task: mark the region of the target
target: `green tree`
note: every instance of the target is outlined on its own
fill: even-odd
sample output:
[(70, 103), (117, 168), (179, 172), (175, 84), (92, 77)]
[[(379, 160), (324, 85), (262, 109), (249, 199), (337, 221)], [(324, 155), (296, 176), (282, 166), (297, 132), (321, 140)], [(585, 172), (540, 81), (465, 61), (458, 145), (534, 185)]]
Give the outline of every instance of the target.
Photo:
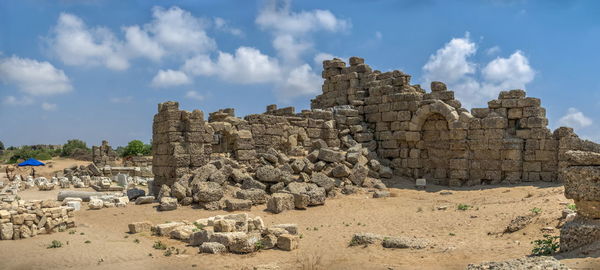
[(66, 144), (64, 144), (62, 149), (61, 156), (71, 156), (73, 153), (75, 149), (83, 149), (87, 151), (90, 151), (85, 142), (77, 139), (71, 139), (73, 140), (68, 140)]
[(0, 150), (5, 150), (5, 147), (2, 141), (0, 141)]
[(151, 153), (151, 145), (147, 144), (144, 144), (142, 141), (138, 140), (134, 140), (129, 142), (127, 146), (123, 149), (122, 155), (123, 157), (141, 155), (150, 155)]
[(34, 158), (40, 160), (48, 160), (52, 158), (52, 155), (50, 151), (46, 149), (33, 150), (30, 146), (23, 146), (22, 148), (16, 149), (12, 155), (9, 160), (9, 163), (15, 163), (20, 159), (25, 160), (30, 158)]

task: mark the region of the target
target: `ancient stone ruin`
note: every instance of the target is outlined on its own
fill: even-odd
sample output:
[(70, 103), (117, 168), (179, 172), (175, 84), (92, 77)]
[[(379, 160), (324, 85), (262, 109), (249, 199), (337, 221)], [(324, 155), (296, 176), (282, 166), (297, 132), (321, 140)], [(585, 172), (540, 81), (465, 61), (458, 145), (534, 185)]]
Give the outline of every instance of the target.
[[(489, 101), (487, 108), (465, 109), (442, 82), (431, 82), (431, 93), (410, 82), (410, 76), (400, 71), (382, 72), (371, 69), (362, 58), (352, 57), (349, 65), (338, 59), (323, 61), (323, 93), (311, 101), (311, 109), (296, 113), (293, 107), (279, 108), (275, 105), (268, 105), (265, 113), (249, 115), (243, 118), (235, 117), (234, 109), (228, 108), (209, 114), (208, 121), (204, 120), (204, 113), (198, 109), (191, 112), (179, 110), (177, 101), (159, 104), (153, 125), (153, 170), (156, 189), (162, 185), (171, 186), (182, 178), (208, 163), (215, 154), (224, 155), (248, 167), (248, 173), (254, 173), (258, 165), (273, 165), (295, 174), (304, 173), (311, 177), (318, 172), (335, 179), (335, 189), (349, 184), (362, 185), (362, 181), (352, 181), (351, 176), (368, 164), (368, 176), (374, 178), (393, 175), (426, 179), (430, 183), (453, 186), (541, 181), (563, 181), (559, 171), (569, 165), (564, 154), (568, 150), (598, 150), (597, 144), (579, 139), (572, 129), (561, 127), (553, 132), (547, 128), (546, 111), (539, 98), (527, 97), (524, 90), (502, 91), (497, 99)], [(268, 162), (270, 156), (280, 154), (297, 157), (309, 170), (288, 170), (288, 162)], [(265, 181), (269, 186), (284, 180)]]
[(106, 140), (103, 140), (101, 146), (92, 146), (92, 160), (94, 164), (99, 167), (103, 167), (107, 165), (114, 166), (116, 165), (116, 161), (118, 156), (116, 152), (112, 148)]

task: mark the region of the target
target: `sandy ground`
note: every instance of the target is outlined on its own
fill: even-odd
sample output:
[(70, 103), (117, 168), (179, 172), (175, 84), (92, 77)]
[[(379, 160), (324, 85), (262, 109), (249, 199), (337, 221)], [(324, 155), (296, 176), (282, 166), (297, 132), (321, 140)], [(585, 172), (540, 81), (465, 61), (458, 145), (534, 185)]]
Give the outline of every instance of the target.
[[(55, 175), (55, 172), (61, 171), (65, 168), (68, 168), (74, 165), (80, 166), (81, 165), (87, 166), (92, 162), (88, 161), (84, 161), (76, 160), (68, 158), (64, 158), (56, 157), (51, 160), (41, 161), (47, 165), (34, 167), (36, 177), (45, 177), (49, 179)], [(31, 175), (32, 171), (32, 167), (17, 167), (16, 173), (24, 177)], [(4, 166), (8, 166), (9, 165), (0, 166), (0, 170), (3, 172), (0, 175), (0, 181), (6, 181), (5, 174), (5, 170)]]
[[(72, 233), (62, 232), (16, 241), (0, 241), (0, 269), (188, 269), (245, 269), (260, 264), (275, 263), (284, 269), (463, 269), (470, 263), (521, 257), (530, 254), (532, 247), (531, 241), (543, 237), (542, 228), (556, 225), (566, 202), (561, 185), (540, 183), (533, 186), (502, 187), (498, 186), (452, 189), (434, 186), (425, 191), (414, 189), (407, 182), (392, 189), (393, 198), (373, 199), (366, 194), (328, 199), (325, 206), (286, 212), (276, 215), (264, 211), (265, 206), (253, 207), (251, 214), (263, 217), (265, 224), (298, 223), (302, 237), (299, 249), (291, 252), (268, 250), (246, 255), (227, 254), (223, 255), (198, 254), (198, 249), (182, 242), (146, 234), (128, 235), (127, 223), (148, 220), (155, 224), (171, 221), (192, 220), (227, 213), (223, 211), (208, 211), (184, 207), (168, 212), (156, 212), (155, 204), (96, 210), (80, 210), (75, 217), (77, 226)], [(385, 249), (377, 245), (366, 247), (347, 247), (351, 237), (356, 232), (369, 232), (394, 236), (413, 236), (423, 238), (435, 244), (425, 250)], [(581, 255), (556, 256), (573, 269), (600, 269), (600, 250), (593, 250)], [(535, 206), (543, 210), (531, 224), (521, 231), (511, 234), (501, 233), (513, 217), (530, 213)], [(152, 244), (157, 240), (180, 249), (184, 254), (165, 257), (162, 251), (153, 249)], [(56, 192), (26, 191), (20, 194), (25, 198), (47, 198), (55, 196)], [(67, 245), (57, 249), (46, 249), (53, 239)], [(458, 203), (474, 206), (468, 211), (457, 210)], [(451, 195), (441, 195), (440, 191), (452, 191)], [(447, 210), (437, 210), (439, 206), (447, 206)], [(559, 234), (556, 228), (551, 234)]]

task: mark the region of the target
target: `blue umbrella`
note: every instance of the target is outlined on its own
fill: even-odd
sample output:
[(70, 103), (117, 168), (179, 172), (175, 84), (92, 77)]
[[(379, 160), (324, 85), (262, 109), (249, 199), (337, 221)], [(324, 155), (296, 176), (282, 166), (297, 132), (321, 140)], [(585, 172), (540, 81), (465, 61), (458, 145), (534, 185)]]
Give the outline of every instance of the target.
[(20, 167), (25, 166), (45, 166), (45, 164), (33, 158), (30, 158), (25, 161), (17, 165)]

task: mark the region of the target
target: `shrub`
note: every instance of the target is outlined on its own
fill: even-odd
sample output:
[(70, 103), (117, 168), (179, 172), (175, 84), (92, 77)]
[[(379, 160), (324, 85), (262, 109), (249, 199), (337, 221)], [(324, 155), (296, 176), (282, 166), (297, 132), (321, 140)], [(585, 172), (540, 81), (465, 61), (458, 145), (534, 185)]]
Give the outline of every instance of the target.
[(128, 144), (123, 150), (121, 155), (124, 157), (130, 156), (145, 155), (150, 155), (151, 153), (151, 145), (147, 144), (144, 144), (142, 141), (138, 140), (133, 140), (128, 143)]
[(85, 142), (77, 139), (71, 139), (73, 140), (68, 140), (66, 144), (64, 144), (62, 149), (61, 156), (66, 157), (71, 156), (75, 151), (75, 149), (82, 149), (86, 151), (90, 151)]
[(542, 211), (542, 209), (537, 207), (534, 207), (534, 208), (530, 210), (533, 214), (537, 214), (536, 215), (541, 213)]
[(459, 204), (457, 207), (458, 210), (465, 211), (471, 208), (472, 208), (472, 206), (465, 204)]
[(44, 149), (34, 150), (29, 146), (24, 146), (20, 148), (15, 150), (14, 151), (9, 159), (8, 163), (15, 163), (20, 159), (27, 160), (25, 159), (34, 158), (40, 160), (47, 160), (51, 159), (54, 153), (52, 150)]
[(160, 241), (156, 241), (153, 246), (154, 249), (165, 250), (167, 249), (167, 246)]
[(62, 243), (61, 242), (57, 240), (53, 240), (49, 246), (47, 247), (48, 249), (53, 248), (58, 248), (62, 247)]
[(568, 204), (567, 207), (569, 209), (575, 211), (577, 210), (577, 208), (575, 204)]
[(5, 150), (5, 147), (2, 141), (0, 141), (0, 150)]
[(540, 239), (532, 241), (531, 243), (534, 244), (534, 248), (532, 250), (532, 255), (535, 256), (545, 256), (553, 254), (557, 251), (559, 250), (560, 245), (559, 240), (560, 236), (553, 236), (545, 234), (543, 239)]

